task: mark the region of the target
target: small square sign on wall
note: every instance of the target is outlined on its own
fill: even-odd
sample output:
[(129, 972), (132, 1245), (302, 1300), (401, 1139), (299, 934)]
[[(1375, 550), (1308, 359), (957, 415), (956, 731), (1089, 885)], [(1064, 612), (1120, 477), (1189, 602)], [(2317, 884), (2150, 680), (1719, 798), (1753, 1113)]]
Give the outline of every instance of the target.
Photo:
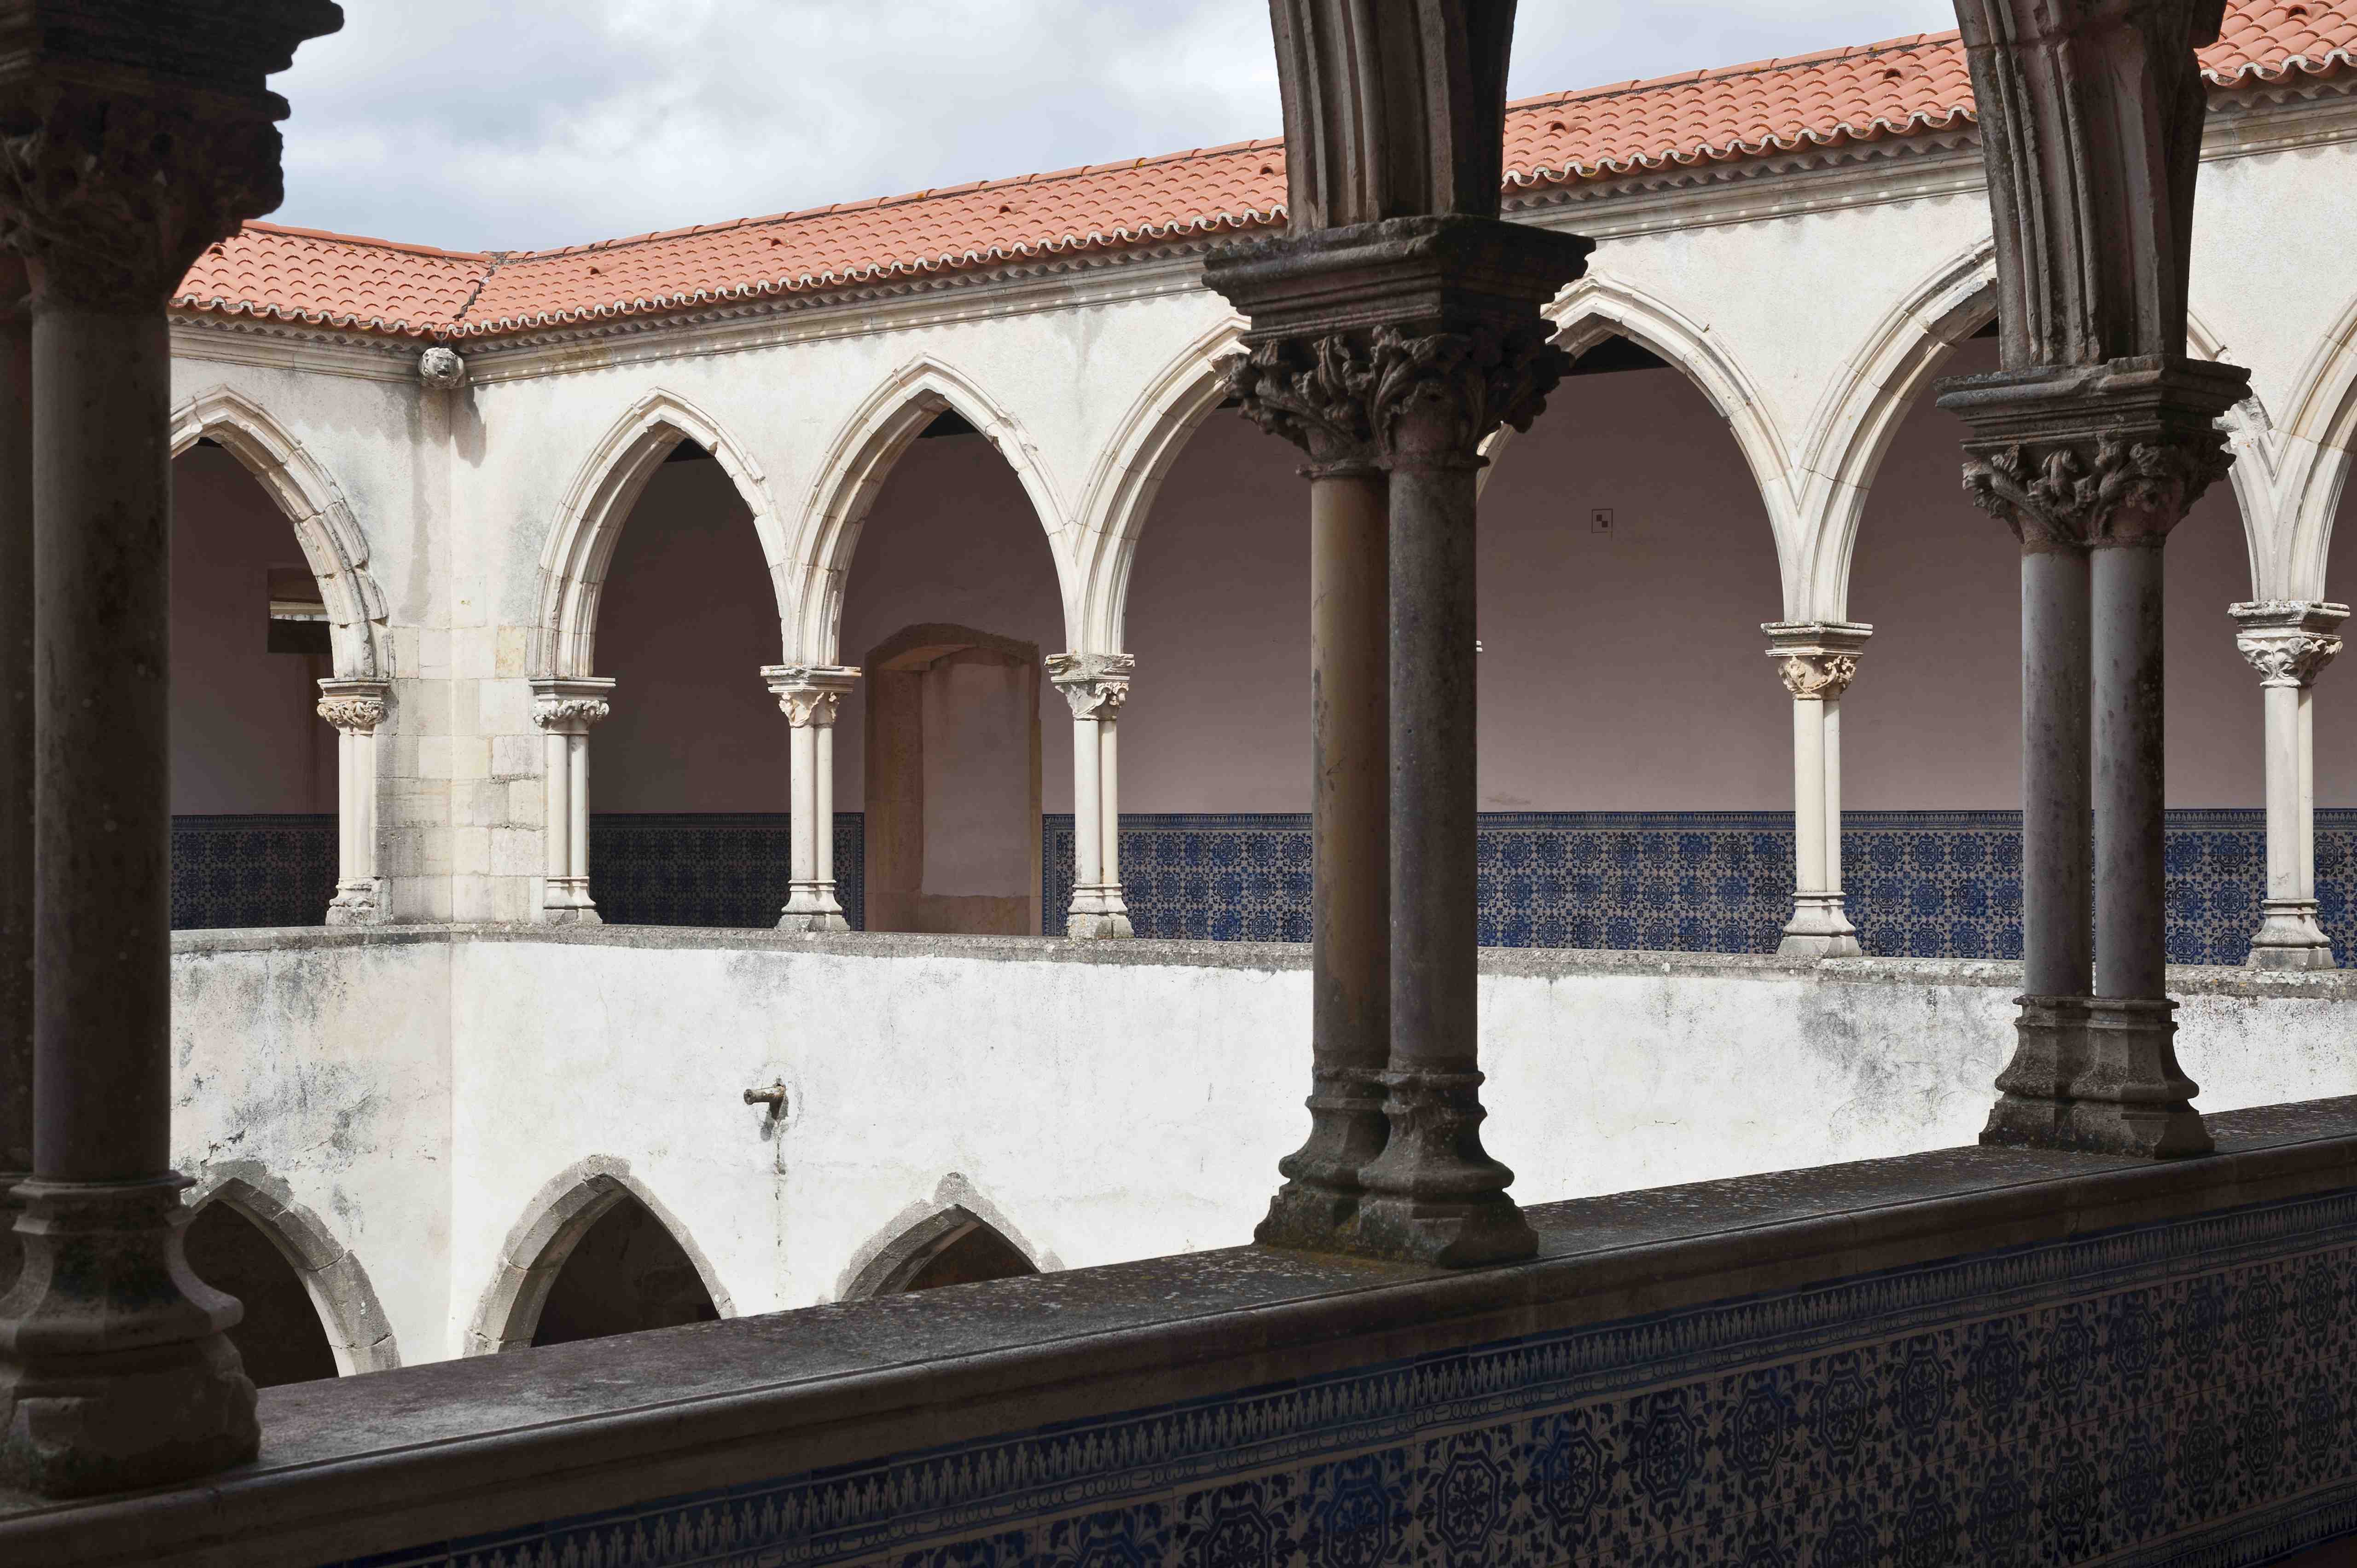
[(1590, 510), (1590, 530), (1592, 533), (1608, 535), (1615, 532), (1615, 518), (1612, 509), (1598, 508)]

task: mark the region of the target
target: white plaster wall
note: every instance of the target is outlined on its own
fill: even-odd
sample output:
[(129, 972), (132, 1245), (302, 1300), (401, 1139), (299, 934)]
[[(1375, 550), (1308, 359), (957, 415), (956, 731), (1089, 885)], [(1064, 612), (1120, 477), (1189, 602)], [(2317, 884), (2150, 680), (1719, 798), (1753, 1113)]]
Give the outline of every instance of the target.
[(176, 933), (172, 964), (174, 1064), (173, 1164), (200, 1187), (232, 1175), (266, 1187), (276, 1182), (360, 1261), (394, 1331), (404, 1363), (447, 1356), (452, 1188), (451, 946), (435, 936), (334, 943), (287, 933)]
[[(767, 936), (647, 932), (547, 937), (505, 929), (360, 940), (334, 933), (182, 936), (176, 950), (177, 1160), (193, 1175), (278, 1177), (361, 1259), (412, 1361), (457, 1354), (508, 1245), (554, 1177), (593, 1157), (616, 1163), (677, 1222), (740, 1313), (835, 1300), (876, 1250), (952, 1200), (985, 1215), (1047, 1269), (1233, 1244), (1247, 1238), (1305, 1126), (1309, 1004), (1303, 949), (1139, 943), (1111, 951), (1000, 939), (853, 939), (823, 945)], [(1514, 1193), (1526, 1203), (1956, 1145), (1976, 1136), (2010, 1040), (2014, 974), (2006, 965), (1860, 961), (1814, 967), (1759, 961), (1503, 951), (1486, 955), (1480, 994), (1487, 1146), (1519, 1173)], [(2210, 1110), (2357, 1092), (2357, 989), (2333, 977), (2248, 980), (2235, 972), (2177, 971), (2181, 1056)], [(775, 1081), (791, 1099), (781, 1125), (741, 1093)]]

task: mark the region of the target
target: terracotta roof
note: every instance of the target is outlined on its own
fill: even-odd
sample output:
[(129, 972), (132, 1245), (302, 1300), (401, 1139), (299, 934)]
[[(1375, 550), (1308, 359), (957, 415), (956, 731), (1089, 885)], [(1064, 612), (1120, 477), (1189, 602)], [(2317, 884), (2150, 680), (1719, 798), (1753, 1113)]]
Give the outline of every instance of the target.
[[(691, 306), (1276, 223), (1284, 217), (1283, 145), (1266, 139), (541, 252), (455, 252), (253, 222), (199, 259), (174, 303), (190, 311), (249, 315), (416, 337), (465, 338)], [(1971, 121), (1972, 93), (1961, 46), (1953, 31), (1535, 98), (1510, 105), (1505, 143), (1508, 185), (1528, 187), (1609, 177), (1639, 170), (1916, 134)], [(2214, 85), (2337, 72), (2357, 63), (2357, 0), (2233, 0), (2221, 40), (2201, 57)]]

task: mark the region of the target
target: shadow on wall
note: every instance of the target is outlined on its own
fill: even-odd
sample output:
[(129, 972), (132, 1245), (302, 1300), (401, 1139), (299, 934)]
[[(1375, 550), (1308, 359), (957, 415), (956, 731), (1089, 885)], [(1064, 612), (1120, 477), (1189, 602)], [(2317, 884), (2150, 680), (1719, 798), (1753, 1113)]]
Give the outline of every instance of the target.
[(529, 1343), (538, 1348), (621, 1334), (717, 1320), (720, 1315), (687, 1253), (654, 1215), (635, 1197), (624, 1197), (593, 1225), (571, 1251), (550, 1288)]
[(884, 931), (1029, 935), (1041, 929), (1041, 800), (1040, 655), (1038, 646), (962, 626), (931, 623), (908, 627), (871, 650), (866, 660), (865, 809), (866, 929)]

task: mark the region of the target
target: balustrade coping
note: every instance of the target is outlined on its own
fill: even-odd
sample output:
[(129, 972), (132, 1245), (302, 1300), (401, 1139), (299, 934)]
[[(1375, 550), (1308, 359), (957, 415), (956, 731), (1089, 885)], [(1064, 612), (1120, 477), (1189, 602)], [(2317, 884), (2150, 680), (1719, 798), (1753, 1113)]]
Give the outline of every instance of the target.
[(258, 1462), (190, 1486), (83, 1503), (48, 1503), (0, 1492), (0, 1559), (76, 1568), (306, 1564), (777, 1477), (841, 1463), (1767, 1293), (2357, 1187), (2357, 1097), (2250, 1109), (2211, 1116), (2217, 1154), (2164, 1164), (1980, 1146), (1534, 1206), (1542, 1252), (1533, 1262), (1456, 1273), (1243, 1247), (847, 1303), (274, 1389), (262, 1394), (264, 1445)]

